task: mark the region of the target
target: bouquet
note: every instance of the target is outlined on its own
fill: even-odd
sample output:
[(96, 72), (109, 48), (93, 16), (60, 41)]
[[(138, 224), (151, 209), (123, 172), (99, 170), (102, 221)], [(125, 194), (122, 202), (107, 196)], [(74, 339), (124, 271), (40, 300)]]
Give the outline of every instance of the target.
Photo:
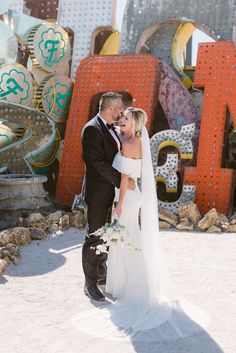
[(117, 246), (123, 247), (127, 247), (129, 251), (137, 251), (142, 249), (131, 246), (130, 241), (126, 228), (122, 225), (120, 224), (118, 219), (116, 219), (111, 223), (107, 223), (92, 234), (93, 235), (100, 237), (100, 238), (103, 242), (103, 243), (91, 248), (95, 250), (97, 255), (101, 254), (102, 253), (108, 253), (108, 250), (109, 246), (113, 244)]

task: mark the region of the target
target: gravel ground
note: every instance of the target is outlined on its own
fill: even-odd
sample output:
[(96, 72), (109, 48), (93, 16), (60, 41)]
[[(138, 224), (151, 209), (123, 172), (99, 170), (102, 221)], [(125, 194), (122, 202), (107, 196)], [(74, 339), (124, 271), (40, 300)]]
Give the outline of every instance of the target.
[(34, 241), (28, 246), (21, 249), (21, 265), (8, 267), (4, 276), (0, 278), (0, 316), (1, 320), (0, 333), (0, 353), (107, 353), (130, 352), (146, 353), (236, 353), (236, 238), (235, 234), (228, 235), (224, 234), (161, 232), (161, 241), (164, 248), (172, 279), (175, 283), (179, 293), (189, 301), (200, 306), (207, 312), (211, 319), (211, 323), (206, 330), (191, 337), (168, 343), (120, 343), (93, 338), (82, 333), (72, 324), (72, 318), (79, 313), (91, 307), (92, 303), (83, 295), (83, 275), (81, 265), (81, 249), (85, 233), (72, 228), (63, 234), (50, 237), (43, 241)]

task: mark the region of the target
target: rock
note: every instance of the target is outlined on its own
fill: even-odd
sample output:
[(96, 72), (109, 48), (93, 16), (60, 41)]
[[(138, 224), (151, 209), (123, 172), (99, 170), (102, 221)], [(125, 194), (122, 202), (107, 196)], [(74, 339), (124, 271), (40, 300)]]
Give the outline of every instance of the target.
[(169, 210), (164, 208), (161, 208), (159, 212), (159, 219), (165, 221), (170, 224), (174, 226), (176, 226), (178, 222), (178, 216)]
[(3, 218), (2, 219), (0, 215), (0, 231), (3, 230), (17, 226), (17, 218), (13, 216), (6, 216)]
[(229, 220), (228, 219), (224, 214), (218, 213), (218, 218), (216, 222), (228, 223), (227, 222), (229, 223)]
[(228, 232), (229, 225), (229, 221), (227, 217), (223, 214), (218, 213), (218, 217), (215, 223), (216, 226), (221, 229), (222, 232)]
[(62, 212), (59, 210), (55, 212), (50, 214), (50, 215), (47, 216), (47, 220), (48, 224), (54, 224), (59, 223), (60, 219), (62, 216)]
[(28, 225), (27, 220), (25, 218), (19, 217), (18, 217), (16, 222), (16, 226), (19, 227), (27, 227)]
[(26, 245), (30, 243), (31, 242), (30, 233), (28, 228), (20, 227), (14, 227), (16, 228), (11, 228), (0, 232), (0, 246), (4, 246), (8, 243), (13, 243), (17, 245)]
[(20, 255), (14, 255), (12, 259), (12, 260), (14, 264), (14, 265), (18, 265), (20, 261)]
[(159, 221), (159, 228), (162, 229), (168, 229), (172, 226), (170, 224), (164, 221)]
[(178, 214), (180, 218), (186, 218), (192, 223), (196, 226), (202, 217), (198, 207), (195, 203), (189, 203), (191, 204), (187, 204), (179, 206), (178, 210)]
[(214, 225), (213, 225), (209, 227), (207, 231), (207, 232), (212, 233), (219, 232), (217, 233), (221, 232), (221, 229), (218, 227)]
[(32, 222), (28, 223), (28, 227), (31, 227), (40, 229), (44, 231), (46, 231), (46, 230), (48, 226), (47, 222), (45, 219), (40, 221), (34, 222)]
[(8, 265), (8, 262), (6, 260), (0, 259), (0, 274), (2, 274), (2, 273)]
[(181, 230), (187, 230), (192, 231), (194, 226), (191, 222), (187, 221), (183, 221), (179, 223), (176, 227), (176, 229)]
[(236, 224), (236, 213), (234, 213), (231, 218), (230, 221), (231, 226), (232, 225)]
[(20, 227), (16, 227), (9, 230), (9, 231), (12, 230), (12, 231), (14, 234), (15, 242), (13, 242), (17, 245), (26, 245), (30, 243), (31, 241), (30, 233), (28, 228)]
[(236, 233), (236, 224), (230, 224), (228, 230), (228, 232), (232, 233)]
[(40, 221), (44, 220), (46, 218), (40, 213), (34, 213), (30, 214), (30, 215), (27, 220), (28, 224), (34, 223)]
[(65, 231), (69, 229), (70, 228), (69, 215), (70, 214), (67, 214), (63, 215), (60, 219), (59, 224), (59, 228), (61, 231)]
[(46, 230), (48, 226), (47, 222), (44, 216), (43, 216), (39, 213), (34, 213), (30, 215), (27, 220), (28, 227), (32, 227), (41, 229), (45, 231), (47, 231)]
[(70, 214), (69, 218), (70, 226), (73, 227), (80, 229), (84, 228), (85, 224), (86, 226), (86, 221), (84, 215), (81, 211), (73, 211), (73, 214)]
[(8, 264), (12, 263), (17, 264), (19, 263), (20, 256), (19, 251), (19, 247), (13, 243), (8, 243), (5, 247), (1, 247), (0, 250), (0, 258), (6, 260)]
[(215, 225), (216, 221), (218, 218), (218, 214), (215, 208), (213, 208), (198, 222), (198, 227), (203, 230), (209, 229), (211, 225)]
[(7, 249), (5, 248), (7, 247), (3, 247), (1, 248), (0, 249), (0, 258), (3, 259), (8, 256), (8, 258), (11, 254), (9, 250)]
[(4, 246), (8, 243), (10, 243), (14, 242), (14, 236), (13, 232), (9, 229), (5, 230), (4, 230), (0, 232), (0, 246)]
[(59, 228), (58, 224), (51, 224), (47, 229), (48, 234), (52, 234), (57, 232), (59, 229)]
[(182, 222), (189, 222), (189, 221), (188, 217), (183, 217), (185, 218), (180, 218), (179, 223)]
[(12, 262), (8, 256), (7, 256), (5, 257), (4, 258), (4, 259), (7, 263), (9, 266)]
[(18, 255), (20, 247), (13, 243), (8, 243), (5, 248), (10, 251), (10, 253), (14, 255)]
[(46, 232), (43, 230), (39, 228), (33, 227), (29, 227), (30, 235), (32, 240), (40, 240), (45, 238), (46, 236)]

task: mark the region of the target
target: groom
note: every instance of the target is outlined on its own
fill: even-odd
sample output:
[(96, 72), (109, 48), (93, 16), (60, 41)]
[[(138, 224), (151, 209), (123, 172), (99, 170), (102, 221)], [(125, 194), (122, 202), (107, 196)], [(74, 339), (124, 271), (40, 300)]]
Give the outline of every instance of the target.
[[(113, 126), (123, 114), (124, 109), (121, 95), (114, 92), (106, 92), (101, 98), (99, 105), (99, 113), (86, 124), (82, 132), (82, 139), (83, 157), (86, 167), (85, 186), (85, 198), (88, 208), (88, 231), (82, 251), (82, 263), (85, 276), (85, 283), (84, 292), (89, 298), (100, 301), (106, 299), (97, 284), (105, 284), (106, 276), (106, 262), (107, 254), (96, 255), (95, 250), (91, 249), (101, 243), (101, 240), (91, 234), (104, 225), (106, 221), (110, 221), (111, 209), (115, 193), (114, 191), (115, 187), (119, 188), (121, 176), (119, 172), (112, 167), (114, 157), (121, 147), (121, 142)], [(131, 178), (129, 182), (129, 188), (134, 189), (134, 182)]]

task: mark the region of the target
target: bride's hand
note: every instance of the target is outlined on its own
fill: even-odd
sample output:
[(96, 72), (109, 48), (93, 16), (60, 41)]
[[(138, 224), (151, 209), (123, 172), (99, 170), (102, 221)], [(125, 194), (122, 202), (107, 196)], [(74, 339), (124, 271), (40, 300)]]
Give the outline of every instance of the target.
[(116, 207), (113, 209), (112, 216), (115, 218), (120, 218), (120, 217), (122, 213), (122, 208), (121, 204), (118, 203)]

